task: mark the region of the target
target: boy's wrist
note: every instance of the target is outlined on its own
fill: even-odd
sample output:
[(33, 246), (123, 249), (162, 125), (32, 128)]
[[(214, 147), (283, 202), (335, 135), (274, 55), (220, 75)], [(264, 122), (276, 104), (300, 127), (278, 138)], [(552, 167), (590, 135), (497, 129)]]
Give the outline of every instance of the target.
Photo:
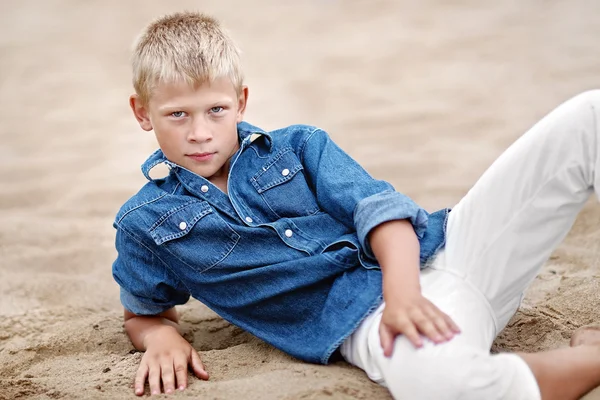
[(404, 303), (409, 299), (422, 296), (421, 291), (420, 282), (408, 282), (405, 280), (400, 279), (393, 282), (384, 282), (383, 295), (384, 293), (384, 300), (388, 305), (391, 304)]
[(154, 343), (164, 343), (170, 336), (174, 335), (181, 336), (181, 335), (175, 326), (169, 325), (165, 324), (165, 325), (156, 326), (149, 329), (149, 331), (144, 334), (143, 341), (143, 345), (146, 350)]

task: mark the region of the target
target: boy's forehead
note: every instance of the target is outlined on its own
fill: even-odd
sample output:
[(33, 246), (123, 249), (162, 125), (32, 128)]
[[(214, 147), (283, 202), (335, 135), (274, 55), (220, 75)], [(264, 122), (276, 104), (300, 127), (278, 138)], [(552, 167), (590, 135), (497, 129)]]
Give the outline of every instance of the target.
[(226, 78), (218, 78), (212, 81), (205, 80), (203, 83), (190, 83), (182, 80), (163, 82), (157, 82), (153, 87), (150, 96), (150, 103), (155, 102), (162, 103), (190, 97), (211, 99), (220, 98), (224, 100), (230, 98), (237, 99), (237, 93), (230, 79)]

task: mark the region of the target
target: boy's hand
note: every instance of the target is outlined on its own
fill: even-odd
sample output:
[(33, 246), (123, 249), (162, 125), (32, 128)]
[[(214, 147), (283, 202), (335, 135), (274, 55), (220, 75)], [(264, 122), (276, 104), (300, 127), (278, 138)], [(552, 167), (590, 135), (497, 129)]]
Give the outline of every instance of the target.
[(417, 347), (422, 347), (423, 343), (420, 334), (424, 335), (436, 344), (451, 340), (460, 330), (451, 318), (440, 310), (416, 290), (395, 296), (393, 303), (386, 302), (380, 325), (380, 340), (385, 356), (390, 357), (393, 351), (394, 340), (397, 335), (403, 334)]
[(175, 389), (184, 390), (187, 386), (187, 380), (188, 366), (190, 366), (197, 377), (204, 380), (210, 379), (199, 356), (194, 348), (172, 326), (162, 326), (149, 333), (144, 339), (146, 350), (136, 374), (134, 388), (135, 394), (139, 396), (143, 395), (146, 380), (148, 381), (152, 395), (161, 393), (161, 382), (165, 393), (173, 393)]

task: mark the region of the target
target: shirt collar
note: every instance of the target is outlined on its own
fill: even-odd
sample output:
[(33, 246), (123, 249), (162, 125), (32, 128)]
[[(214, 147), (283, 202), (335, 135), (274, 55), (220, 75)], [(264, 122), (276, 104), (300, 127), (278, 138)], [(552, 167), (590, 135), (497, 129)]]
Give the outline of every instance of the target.
[[(238, 124), (238, 136), (240, 139), (241, 149), (263, 136), (267, 145), (270, 148), (272, 144), (272, 138), (270, 134), (261, 129), (246, 122), (242, 122)], [(169, 168), (176, 168), (180, 166), (168, 160), (160, 148), (152, 154), (142, 165), (141, 168), (142, 172), (147, 179), (151, 181), (153, 180), (150, 175), (150, 171), (156, 166), (164, 162)]]
[(267, 146), (270, 148), (272, 144), (272, 138), (270, 134), (260, 128), (259, 128), (244, 121), (238, 124), (238, 135), (242, 144), (247, 140), (249, 144), (261, 137), (265, 137)]

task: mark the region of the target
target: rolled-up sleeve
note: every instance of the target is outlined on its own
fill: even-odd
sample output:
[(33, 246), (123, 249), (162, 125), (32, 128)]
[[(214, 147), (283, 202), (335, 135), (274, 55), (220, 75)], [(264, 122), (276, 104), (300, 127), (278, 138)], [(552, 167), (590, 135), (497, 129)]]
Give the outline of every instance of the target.
[(116, 225), (117, 231), (115, 244), (118, 254), (113, 264), (112, 270), (114, 279), (120, 285), (120, 300), (125, 309), (137, 315), (154, 315), (159, 314), (177, 305), (185, 304), (190, 298), (190, 293), (174, 274), (151, 250), (146, 247), (131, 234), (122, 227)]
[(385, 222), (395, 220), (409, 220), (412, 224), (418, 237), (422, 238), (427, 228), (428, 213), (407, 196), (396, 191), (390, 183), (375, 179), (362, 167), (330, 139), (326, 132), (316, 129), (309, 135), (301, 152), (301, 158), (307, 178), (315, 193), (320, 207), (334, 217), (346, 225), (355, 229), (363, 250), (367, 256), (374, 259), (372, 251), (368, 242), (368, 234), (375, 227)]
[(382, 223), (394, 220), (409, 220), (413, 226), (415, 232), (419, 239), (422, 239), (427, 228), (428, 218), (428, 213), (417, 205), (414, 201), (402, 194), (394, 191), (386, 191), (366, 198), (360, 201), (355, 208), (354, 219), (358, 238), (367, 256), (374, 258), (374, 255), (367, 239), (369, 232), (374, 228)]

